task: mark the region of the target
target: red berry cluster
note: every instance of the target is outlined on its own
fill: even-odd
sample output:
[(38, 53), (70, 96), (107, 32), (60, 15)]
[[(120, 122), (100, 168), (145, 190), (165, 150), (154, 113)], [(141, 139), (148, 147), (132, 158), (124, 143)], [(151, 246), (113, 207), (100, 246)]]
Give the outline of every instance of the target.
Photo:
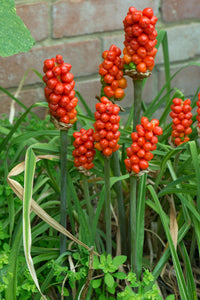
[(94, 113), (96, 122), (94, 123), (94, 127), (95, 131), (94, 136), (96, 142), (95, 144), (95, 148), (102, 152), (105, 156), (110, 156), (111, 154), (119, 149), (119, 145), (118, 143), (120, 135), (120, 132), (118, 131), (119, 127), (120, 116), (118, 115), (120, 110), (119, 106), (109, 101), (107, 97), (103, 96), (102, 98), (101, 96), (100, 102), (96, 104), (96, 112)]
[(157, 136), (161, 135), (163, 133), (162, 129), (159, 125), (159, 120), (155, 119), (153, 119), (149, 122), (148, 118), (144, 117), (141, 118), (141, 124), (136, 125), (136, 132), (132, 132), (131, 134), (132, 142), (131, 147), (127, 147), (127, 154), (128, 158), (124, 160), (126, 167), (129, 172), (139, 173), (142, 169), (143, 170), (147, 169), (149, 165), (148, 163), (153, 157), (154, 156), (151, 151), (156, 150), (157, 146), (158, 140)]
[(82, 167), (88, 170), (94, 167), (93, 160), (95, 155), (94, 144), (94, 140), (93, 133), (94, 135), (93, 129), (89, 129), (87, 130), (82, 128), (79, 132), (75, 132), (74, 131), (73, 136), (75, 139), (73, 143), (73, 145), (75, 148), (72, 153), (72, 154), (74, 158), (74, 163), (75, 167)]
[(155, 30), (155, 26), (158, 18), (154, 14), (152, 8), (149, 7), (144, 9), (143, 11), (138, 10), (134, 7), (130, 7), (126, 17), (123, 22), (124, 23), (125, 37), (125, 43), (124, 41), (125, 48), (123, 52), (124, 55), (123, 58), (126, 65), (129, 65), (130, 69), (136, 67), (138, 73), (146, 73), (147, 70), (152, 71), (154, 64), (154, 58), (158, 50), (155, 47), (157, 43), (156, 36), (157, 38), (157, 31)]
[(104, 61), (100, 64), (99, 69), (99, 75), (100, 73), (102, 79), (101, 80), (103, 88), (103, 92), (106, 97), (110, 98), (114, 98), (117, 100), (121, 100), (124, 96), (124, 89), (125, 89), (127, 85), (127, 81), (126, 80), (123, 76), (123, 67), (124, 63), (122, 58), (120, 58), (121, 52), (121, 51), (117, 46), (113, 45), (111, 45), (110, 49), (103, 52), (102, 55)]
[(197, 111), (197, 117), (196, 115), (197, 123), (197, 127), (200, 128), (200, 93), (198, 93), (198, 101), (196, 102), (197, 108), (198, 106)]
[(173, 120), (172, 129), (173, 129), (171, 134), (172, 138), (172, 142), (177, 146), (181, 144), (190, 140), (191, 139), (187, 136), (192, 132), (191, 126), (192, 122), (192, 115), (191, 111), (192, 109), (191, 104), (191, 100), (187, 98), (184, 102), (181, 98), (175, 98), (173, 99), (173, 103), (171, 106), (171, 110), (170, 115)]
[(75, 96), (75, 89), (74, 91), (75, 83), (73, 74), (69, 72), (71, 68), (71, 64), (66, 63), (65, 64), (61, 55), (57, 55), (56, 58), (47, 59), (44, 61), (44, 65), (43, 70), (46, 76), (43, 76), (43, 80), (46, 84), (45, 90), (45, 96), (48, 102), (48, 105), (50, 110), (50, 114), (57, 118), (61, 122), (68, 124), (70, 123), (73, 124), (77, 119), (77, 112), (75, 108), (79, 100)]

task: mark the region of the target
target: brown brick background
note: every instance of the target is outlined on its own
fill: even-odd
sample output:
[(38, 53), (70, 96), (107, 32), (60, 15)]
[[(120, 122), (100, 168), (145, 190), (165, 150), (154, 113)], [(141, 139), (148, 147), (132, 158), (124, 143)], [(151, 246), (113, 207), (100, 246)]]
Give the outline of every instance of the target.
[[(151, 6), (158, 17), (157, 29), (164, 29), (168, 32), (169, 53), (171, 65), (171, 75), (182, 67), (188, 64), (197, 64), (188, 66), (177, 75), (172, 82), (172, 87), (177, 87), (188, 97), (192, 97), (200, 85), (200, 0), (140, 0), (136, 1), (128, 0), (64, 0), (60, 1), (52, 0), (15, 0), (17, 13), (21, 17), (37, 43), (28, 53), (22, 53), (6, 58), (0, 57), (0, 85), (14, 94), (26, 70), (30, 69), (19, 97), (22, 102), (28, 106), (35, 102), (44, 100), (43, 91), (43, 85), (40, 79), (31, 69), (33, 68), (42, 73), (42, 67), (44, 59), (55, 56), (57, 54), (62, 54), (65, 61), (72, 64), (72, 72), (75, 76), (76, 82), (76, 89), (80, 91), (82, 95), (94, 110), (95, 96), (100, 94), (100, 87), (98, 71), (98, 67), (101, 62), (101, 55), (102, 51), (109, 48), (113, 43), (123, 49), (124, 34), (123, 29), (123, 20), (130, 6), (134, 6), (140, 9)], [(143, 99), (147, 104), (151, 102), (165, 82), (162, 47), (160, 47), (156, 59), (156, 66), (151, 77), (147, 81), (143, 94)], [(11, 99), (0, 91), (0, 113), (8, 113)], [(122, 104), (128, 108), (132, 102), (133, 87), (129, 79), (129, 87), (126, 91), (126, 96)], [(18, 111), (22, 109), (17, 107)]]

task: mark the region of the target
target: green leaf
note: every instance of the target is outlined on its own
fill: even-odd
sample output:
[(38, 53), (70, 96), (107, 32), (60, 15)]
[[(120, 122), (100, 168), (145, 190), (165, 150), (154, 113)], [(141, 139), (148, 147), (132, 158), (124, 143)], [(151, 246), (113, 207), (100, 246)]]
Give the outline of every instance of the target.
[(102, 293), (99, 297), (99, 300), (107, 300), (107, 299)]
[[(107, 286), (107, 291), (111, 294), (115, 294), (115, 286), (114, 284), (112, 288), (111, 286), (111, 288)], [(110, 299), (110, 298), (111, 297), (107, 298)], [(112, 299), (113, 299), (113, 298), (112, 297)]]
[(128, 258), (124, 255), (122, 255), (114, 257), (113, 261), (111, 262), (117, 267), (118, 267), (124, 263), (127, 259)]
[(13, 55), (17, 53), (30, 51), (35, 42), (31, 35), (30, 31), (27, 28), (21, 19), (16, 13), (15, 4), (15, 0), (2, 0), (0, 7), (0, 56), (5, 57)]
[[(41, 288), (42, 291), (45, 291), (50, 284), (51, 284), (52, 280), (53, 276), (54, 278), (55, 269), (54, 271), (54, 266), (52, 266), (52, 267), (45, 278), (45, 280), (44, 280), (42, 285)], [(65, 253), (64, 253), (57, 258), (54, 262), (56, 264), (62, 265), (66, 259), (66, 256), (69, 255), (66, 251)], [(43, 300), (43, 298), (40, 298), (40, 294), (38, 293), (34, 300), (41, 300), (41, 299)]]
[(94, 256), (93, 261), (93, 268), (95, 269), (99, 269), (99, 263), (100, 265), (99, 260), (98, 256)]
[(175, 300), (175, 295), (170, 295), (168, 296), (167, 296), (166, 300)]
[(105, 276), (104, 281), (106, 285), (110, 288), (112, 288), (114, 284), (114, 280), (113, 276), (109, 273), (108, 272)]
[(112, 274), (115, 278), (120, 279), (122, 280), (126, 278), (128, 276), (123, 272), (119, 272)]
[[(69, 290), (68, 292), (67, 288), (64, 287), (63, 290), (64, 294), (63, 292), (63, 296), (67, 296), (65, 297), (69, 296)], [(62, 287), (61, 286), (57, 286), (60, 293), (60, 295), (62, 291)]]
[(105, 264), (106, 262), (106, 257), (103, 253), (100, 257), (100, 262), (101, 264)]
[(99, 287), (100, 287), (102, 280), (102, 278), (94, 280), (91, 281), (92, 288), (93, 287), (95, 289)]

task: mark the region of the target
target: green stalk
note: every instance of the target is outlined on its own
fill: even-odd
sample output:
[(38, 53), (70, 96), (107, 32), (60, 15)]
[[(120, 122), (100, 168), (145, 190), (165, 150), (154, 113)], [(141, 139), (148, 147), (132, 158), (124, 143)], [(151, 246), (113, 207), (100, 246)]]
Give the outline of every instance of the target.
[[(93, 208), (91, 204), (89, 192), (89, 189), (87, 177), (86, 175), (82, 174), (83, 186), (85, 198), (88, 212), (89, 218), (89, 225), (91, 229), (93, 224), (93, 218), (94, 216), (93, 212)], [(92, 239), (93, 241), (93, 238)]]
[[(63, 227), (66, 228), (67, 222), (66, 223), (67, 217), (66, 211), (67, 193), (67, 143), (68, 131), (66, 130), (60, 130), (61, 150), (60, 150), (61, 170), (61, 182), (60, 201), (60, 222)], [(63, 254), (65, 251), (66, 253), (66, 236), (62, 234), (60, 236), (60, 254)]]
[(106, 247), (107, 255), (110, 254), (112, 255), (112, 245), (111, 226), (111, 200), (110, 181), (110, 158), (108, 157), (104, 157), (104, 170), (105, 188), (105, 214), (106, 232)]
[[(137, 244), (136, 242), (138, 238), (137, 235), (137, 177), (135, 176), (131, 176), (130, 179), (130, 218), (129, 223), (130, 229), (129, 227), (131, 245), (130, 246), (130, 257), (131, 267), (132, 271), (136, 273), (137, 271), (137, 252), (136, 250)], [(142, 94), (143, 84), (143, 80), (133, 80), (134, 90), (134, 100), (133, 107), (134, 105), (133, 120), (133, 131), (136, 131), (136, 127), (138, 123), (139, 125), (141, 112)]]
[[(126, 222), (124, 204), (123, 197), (122, 182), (120, 181), (114, 184), (117, 195), (118, 207), (119, 223), (120, 231), (121, 247), (121, 251), (123, 255), (127, 255), (127, 245), (126, 226)], [(113, 153), (114, 165), (114, 175), (118, 177), (122, 176), (121, 175), (119, 160), (119, 152), (117, 151)]]
[(139, 123), (140, 119), (141, 109), (142, 97), (142, 93), (143, 81), (141, 80), (133, 80), (134, 90), (134, 106), (133, 123), (133, 131), (137, 130), (136, 129), (136, 125)]
[(130, 233), (131, 237), (130, 239), (131, 243), (130, 248), (131, 252), (130, 256), (131, 264), (131, 268), (132, 272), (136, 273), (137, 268), (136, 249), (136, 239), (137, 241), (136, 232), (136, 228), (137, 220), (136, 216), (137, 210), (137, 189), (136, 191), (137, 183), (137, 177), (135, 176), (130, 176)]

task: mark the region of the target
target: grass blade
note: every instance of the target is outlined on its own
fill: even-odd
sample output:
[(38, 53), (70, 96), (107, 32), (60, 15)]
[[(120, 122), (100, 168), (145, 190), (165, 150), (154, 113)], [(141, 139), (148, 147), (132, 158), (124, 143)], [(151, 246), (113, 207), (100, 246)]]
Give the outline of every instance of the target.
[(160, 171), (156, 179), (155, 184), (155, 189), (157, 188), (164, 173), (165, 172), (167, 163), (171, 157), (175, 154), (181, 150), (177, 149), (179, 150), (175, 149), (170, 151), (163, 157), (160, 167)]
[(196, 300), (198, 299), (197, 296), (196, 288), (194, 280), (194, 278), (190, 261), (186, 248), (183, 242), (184, 241), (181, 241), (180, 246), (181, 248), (184, 261), (185, 271), (186, 269), (185, 275), (186, 273), (186, 278), (188, 286), (188, 292), (192, 299)]
[(164, 61), (165, 77), (167, 83), (168, 83), (166, 87), (167, 93), (169, 93), (171, 89), (171, 83), (169, 79), (170, 79), (170, 70), (169, 53), (168, 40), (167, 36), (167, 32), (165, 31), (164, 31), (162, 39), (162, 46)]
[(9, 300), (11, 299), (15, 300), (16, 299), (17, 281), (17, 262), (18, 256), (22, 243), (22, 217), (20, 217), (19, 221), (18, 219), (18, 224), (14, 232), (12, 245), (11, 250), (9, 257), (9, 263), (7, 272), (8, 276), (8, 284), (5, 291), (5, 300)]
[(194, 168), (196, 174), (197, 186), (197, 207), (199, 213), (200, 211), (200, 184), (198, 184), (200, 181), (200, 170), (198, 154), (197, 147), (195, 141), (191, 141), (190, 143), (189, 141), (190, 153), (191, 151), (192, 160)]
[[(24, 113), (17, 121), (5, 138), (3, 140), (0, 145), (0, 154), (2, 150), (4, 150), (8, 142), (12, 136), (16, 131), (19, 126), (25, 118), (28, 113), (30, 113), (32, 108), (39, 106), (43, 106), (43, 102), (41, 103), (38, 102), (34, 104), (29, 107)], [(36, 116), (35, 114), (32, 115)]]
[[(168, 260), (170, 256), (170, 251), (169, 246), (164, 252), (162, 256), (156, 265), (152, 273), (153, 273), (154, 278), (157, 279), (166, 263)], [(181, 242), (190, 229), (191, 228), (191, 224), (189, 224), (185, 223), (180, 229), (178, 233), (178, 245)]]
[(77, 91), (76, 92), (76, 93), (82, 104), (86, 111), (89, 117), (90, 116), (92, 119), (94, 116), (94, 115), (84, 99), (81, 94)]
[(190, 300), (192, 298), (189, 298), (188, 291), (183, 274), (178, 256), (174, 246), (166, 218), (164, 213), (159, 200), (157, 196), (155, 191), (152, 186), (149, 185), (147, 186), (158, 209), (160, 218), (166, 235), (169, 245), (170, 250), (172, 257), (175, 270), (181, 298), (182, 299), (186, 300)]
[[(82, 227), (82, 234), (83, 240), (88, 246), (88, 242), (90, 244), (92, 241), (92, 236), (90, 232), (88, 224), (84, 213), (82, 208), (80, 204), (80, 201), (77, 195), (76, 190), (72, 181), (72, 179), (69, 173), (68, 174), (68, 187), (71, 193), (72, 198), (74, 202), (76, 210), (78, 214), (79, 219), (79, 223)], [(92, 246), (91, 244), (90, 246)]]

